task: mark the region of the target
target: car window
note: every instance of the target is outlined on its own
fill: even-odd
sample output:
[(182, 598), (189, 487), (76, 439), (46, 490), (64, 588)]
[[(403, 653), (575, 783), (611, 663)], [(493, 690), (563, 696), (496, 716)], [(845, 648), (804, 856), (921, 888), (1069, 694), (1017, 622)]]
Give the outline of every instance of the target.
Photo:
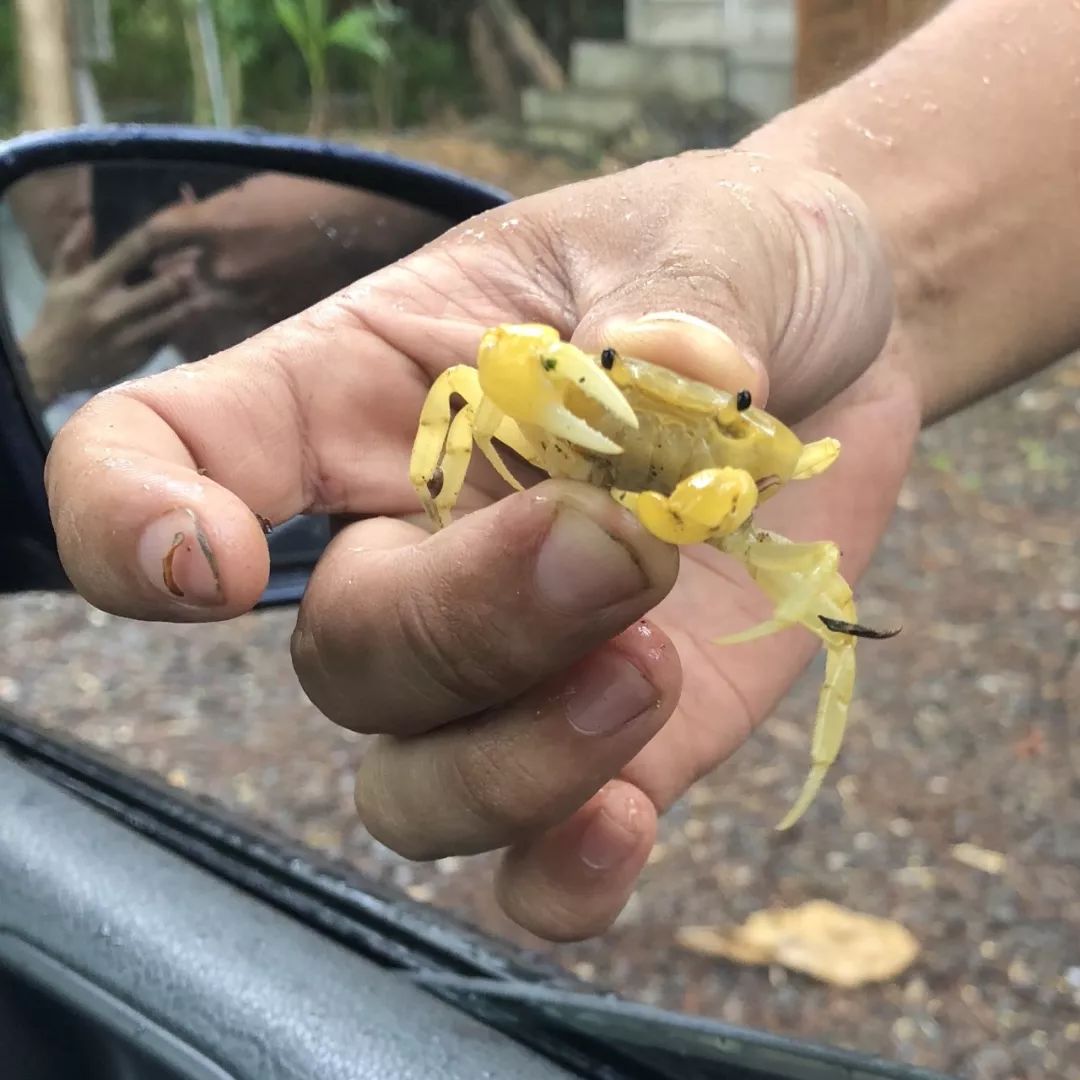
[[(551, 945), (516, 927), (499, 908), (492, 891), (497, 854), (410, 862), (376, 840), (358, 822), (353, 779), (371, 739), (336, 727), (311, 704), (288, 661), (297, 612), (291, 605), (205, 625), (141, 623), (102, 612), (75, 595), (27, 594), (0, 598), (0, 702), (44, 729), (62, 732), (333, 855), (425, 904), (451, 911), (493, 934), (546, 954), (580, 978), (642, 1002), (984, 1080), (1080, 1078), (1080, 870), (1077, 726), (1080, 721), (1077, 417), (1080, 358), (1074, 357), (923, 432), (879, 551), (857, 588), (860, 618), (870, 625), (904, 625), (897, 638), (860, 643), (860, 673), (844, 746), (811, 812), (789, 833), (772, 829), (805, 775), (824, 659), (819, 655), (750, 741), (666, 809), (644, 874), (615, 926), (592, 941)], [(501, 5), (405, 2), (365, 22), (307, 27), (317, 45), (301, 49), (283, 11), (303, 4), (209, 4), (221, 62), (207, 81), (198, 22), (168, 0), (113, 0), (75, 36), (72, 119), (219, 124), (325, 136), (444, 166), (525, 196), (702, 147), (730, 146), (755, 127), (845, 78), (941, 7), (938, 2), (651, 0), (511, 4), (510, 38)], [(0, 36), (0, 126), (13, 134), (28, 103), (2, 81), (31, 57), (25, 27)], [(321, 517), (296, 520), (273, 539), (285, 561), (323, 547), (331, 525)], [(862, 934), (853, 973), (838, 971), (836, 935)], [(60, 243), (44, 230), (4, 249), (7, 261), (30, 260), (34, 244)], [(708, 641), (679, 643), (683, 665), (710, 662)], [(415, 248), (441, 233), (444, 221), (410, 234)], [(101, 54), (79, 61), (90, 40)]]

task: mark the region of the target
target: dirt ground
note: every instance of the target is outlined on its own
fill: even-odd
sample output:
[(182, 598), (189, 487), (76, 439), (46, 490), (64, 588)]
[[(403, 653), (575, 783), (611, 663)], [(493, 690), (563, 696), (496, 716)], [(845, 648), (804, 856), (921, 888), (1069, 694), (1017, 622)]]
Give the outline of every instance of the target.
[[(1080, 566), (1076, 540), (1080, 497), (1080, 358), (1075, 357), (925, 433), (888, 537), (859, 589), (860, 615), (870, 623), (901, 613), (905, 631), (886, 646), (863, 649), (857, 701), (842, 755), (811, 815), (788, 835), (771, 828), (803, 777), (819, 671), (813, 666), (788, 700), (734, 760), (701, 782), (666, 816), (652, 861), (626, 913), (604, 938), (575, 946), (548, 947), (509, 927), (491, 902), (489, 857), (410, 865), (368, 838), (353, 817), (350, 788), (363, 741), (323, 721), (306, 702), (286, 662), (292, 613), (280, 610), (208, 627), (141, 625), (98, 613), (74, 597), (30, 596), (0, 600), (0, 699), (50, 728), (62, 729), (178, 785), (219, 799), (493, 932), (546, 951), (582, 976), (643, 1001), (875, 1053), (975, 1080), (1080, 1080), (1080, 685), (1065, 683), (1080, 650)], [(682, 925), (737, 923), (757, 909), (822, 897), (905, 925), (922, 949), (913, 966), (892, 982), (855, 992), (833, 989), (778, 967), (746, 968), (686, 952), (673, 939)], [(436, 159), (522, 193), (575, 178), (572, 166), (473, 146), (449, 136), (397, 141), (398, 152)], [(992, 851), (980, 869), (957, 857), (958, 843)]]

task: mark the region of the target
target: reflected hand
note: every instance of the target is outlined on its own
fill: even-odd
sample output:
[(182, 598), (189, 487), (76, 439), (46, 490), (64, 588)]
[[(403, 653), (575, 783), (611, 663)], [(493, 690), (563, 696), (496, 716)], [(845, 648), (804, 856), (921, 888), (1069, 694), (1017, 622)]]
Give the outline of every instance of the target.
[(745, 388), (808, 439), (834, 434), (844, 450), (829, 472), (770, 501), (759, 520), (797, 539), (834, 539), (850, 582), (864, 569), (892, 511), (921, 418), (899, 338), (881, 350), (892, 321), (890, 277), (863, 205), (838, 180), (803, 168), (729, 152), (691, 154), (522, 200), (476, 218), (427, 248), (218, 357), (120, 389), (85, 406), (60, 433), (48, 461), (47, 483), (62, 559), (79, 592), (105, 610), (141, 619), (224, 620), (251, 609), (267, 583), (268, 547), (252, 510), (279, 522), (305, 509), (353, 516), (317, 566), (300, 611), (292, 649), (298, 675), (315, 704), (337, 724), (377, 735), (361, 766), (356, 803), (368, 829), (391, 848), (415, 859), (504, 849), (497, 887), (502, 906), (519, 924), (554, 940), (601, 933), (626, 902), (653, 842), (657, 818), (692, 782), (732, 754), (789, 688), (817, 646), (800, 631), (726, 649), (708, 643), (767, 614), (763, 599), (716, 550), (672, 549), (654, 538), (602, 491), (549, 479), (514, 495), (479, 462), (451, 527), (429, 536), (407, 476), (410, 451), (426, 391), (447, 365), (472, 361), (483, 329), (497, 322), (546, 321), (588, 350), (610, 345), (733, 391)]
[(93, 224), (87, 214), (72, 227), (57, 251), (48, 280), (43, 304), (34, 325), (20, 343), (30, 379), (40, 400), (51, 403), (59, 394), (105, 386), (137, 370), (199, 304), (187, 297), (190, 275), (181, 261), (168, 272), (131, 286), (126, 283), (127, 275), (145, 264), (161, 244), (173, 245), (175, 239), (156, 236), (150, 223), (131, 232), (97, 260), (88, 261)]
[[(205, 254), (199, 263), (198, 289), (229, 299), (220, 305), (223, 322), (206, 327), (222, 340), (213, 346), (219, 349), (307, 307), (359, 277), (389, 263), (438, 236), (446, 226), (445, 218), (379, 195), (340, 184), (285, 174), (259, 174), (202, 200), (191, 199), (158, 215), (157, 230), (200, 239)], [(165, 270), (172, 260), (161, 260)]]

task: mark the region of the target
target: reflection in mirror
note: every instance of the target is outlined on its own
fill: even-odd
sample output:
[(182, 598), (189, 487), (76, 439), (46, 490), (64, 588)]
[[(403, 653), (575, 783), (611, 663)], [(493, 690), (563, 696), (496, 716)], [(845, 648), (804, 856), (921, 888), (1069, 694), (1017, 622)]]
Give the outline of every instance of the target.
[[(47, 433), (53, 434), (79, 406), (101, 389), (212, 355), (295, 313), (432, 240), (456, 222), (424, 208), (355, 187), (288, 174), (214, 164), (145, 161), (105, 162), (55, 167), (30, 174), (9, 187), (0, 202), (0, 288), (7, 325), (20, 352), (25, 384)], [(271, 539), (272, 557), (288, 562), (306, 557), (312, 528), (325, 535), (325, 522), (307, 521), (304, 534), (279, 528)]]

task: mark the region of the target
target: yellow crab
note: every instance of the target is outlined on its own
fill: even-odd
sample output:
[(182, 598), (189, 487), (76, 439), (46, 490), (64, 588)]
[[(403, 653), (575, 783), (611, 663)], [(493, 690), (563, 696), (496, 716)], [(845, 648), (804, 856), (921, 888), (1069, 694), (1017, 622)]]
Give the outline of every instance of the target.
[[(605, 488), (658, 538), (673, 544), (707, 543), (740, 560), (775, 605), (771, 620), (714, 642), (718, 644), (745, 642), (800, 623), (822, 640), (827, 651), (826, 674), (818, 705), (812, 744), (812, 768), (796, 803), (776, 828), (787, 829), (799, 819), (813, 801), (840, 748), (855, 680), (855, 638), (893, 636), (857, 625), (851, 589), (838, 571), (839, 552), (832, 542), (795, 543), (753, 525), (754, 507), (776, 494), (789, 481), (814, 477), (835, 461), (841, 446), (831, 437), (805, 445), (788, 427), (752, 404), (748, 391), (731, 394), (609, 349), (593, 356), (562, 340), (551, 326), (529, 324), (496, 326), (484, 333), (476, 364), (449, 367), (433, 384), (422, 411), (410, 465), (410, 478), (436, 528), (446, 527), (463, 485), (474, 442), (502, 478), (516, 490), (522, 487), (499, 456), (494, 442), (501, 443), (550, 476), (575, 479)], [(465, 403), (455, 413), (451, 407), (455, 394)]]

